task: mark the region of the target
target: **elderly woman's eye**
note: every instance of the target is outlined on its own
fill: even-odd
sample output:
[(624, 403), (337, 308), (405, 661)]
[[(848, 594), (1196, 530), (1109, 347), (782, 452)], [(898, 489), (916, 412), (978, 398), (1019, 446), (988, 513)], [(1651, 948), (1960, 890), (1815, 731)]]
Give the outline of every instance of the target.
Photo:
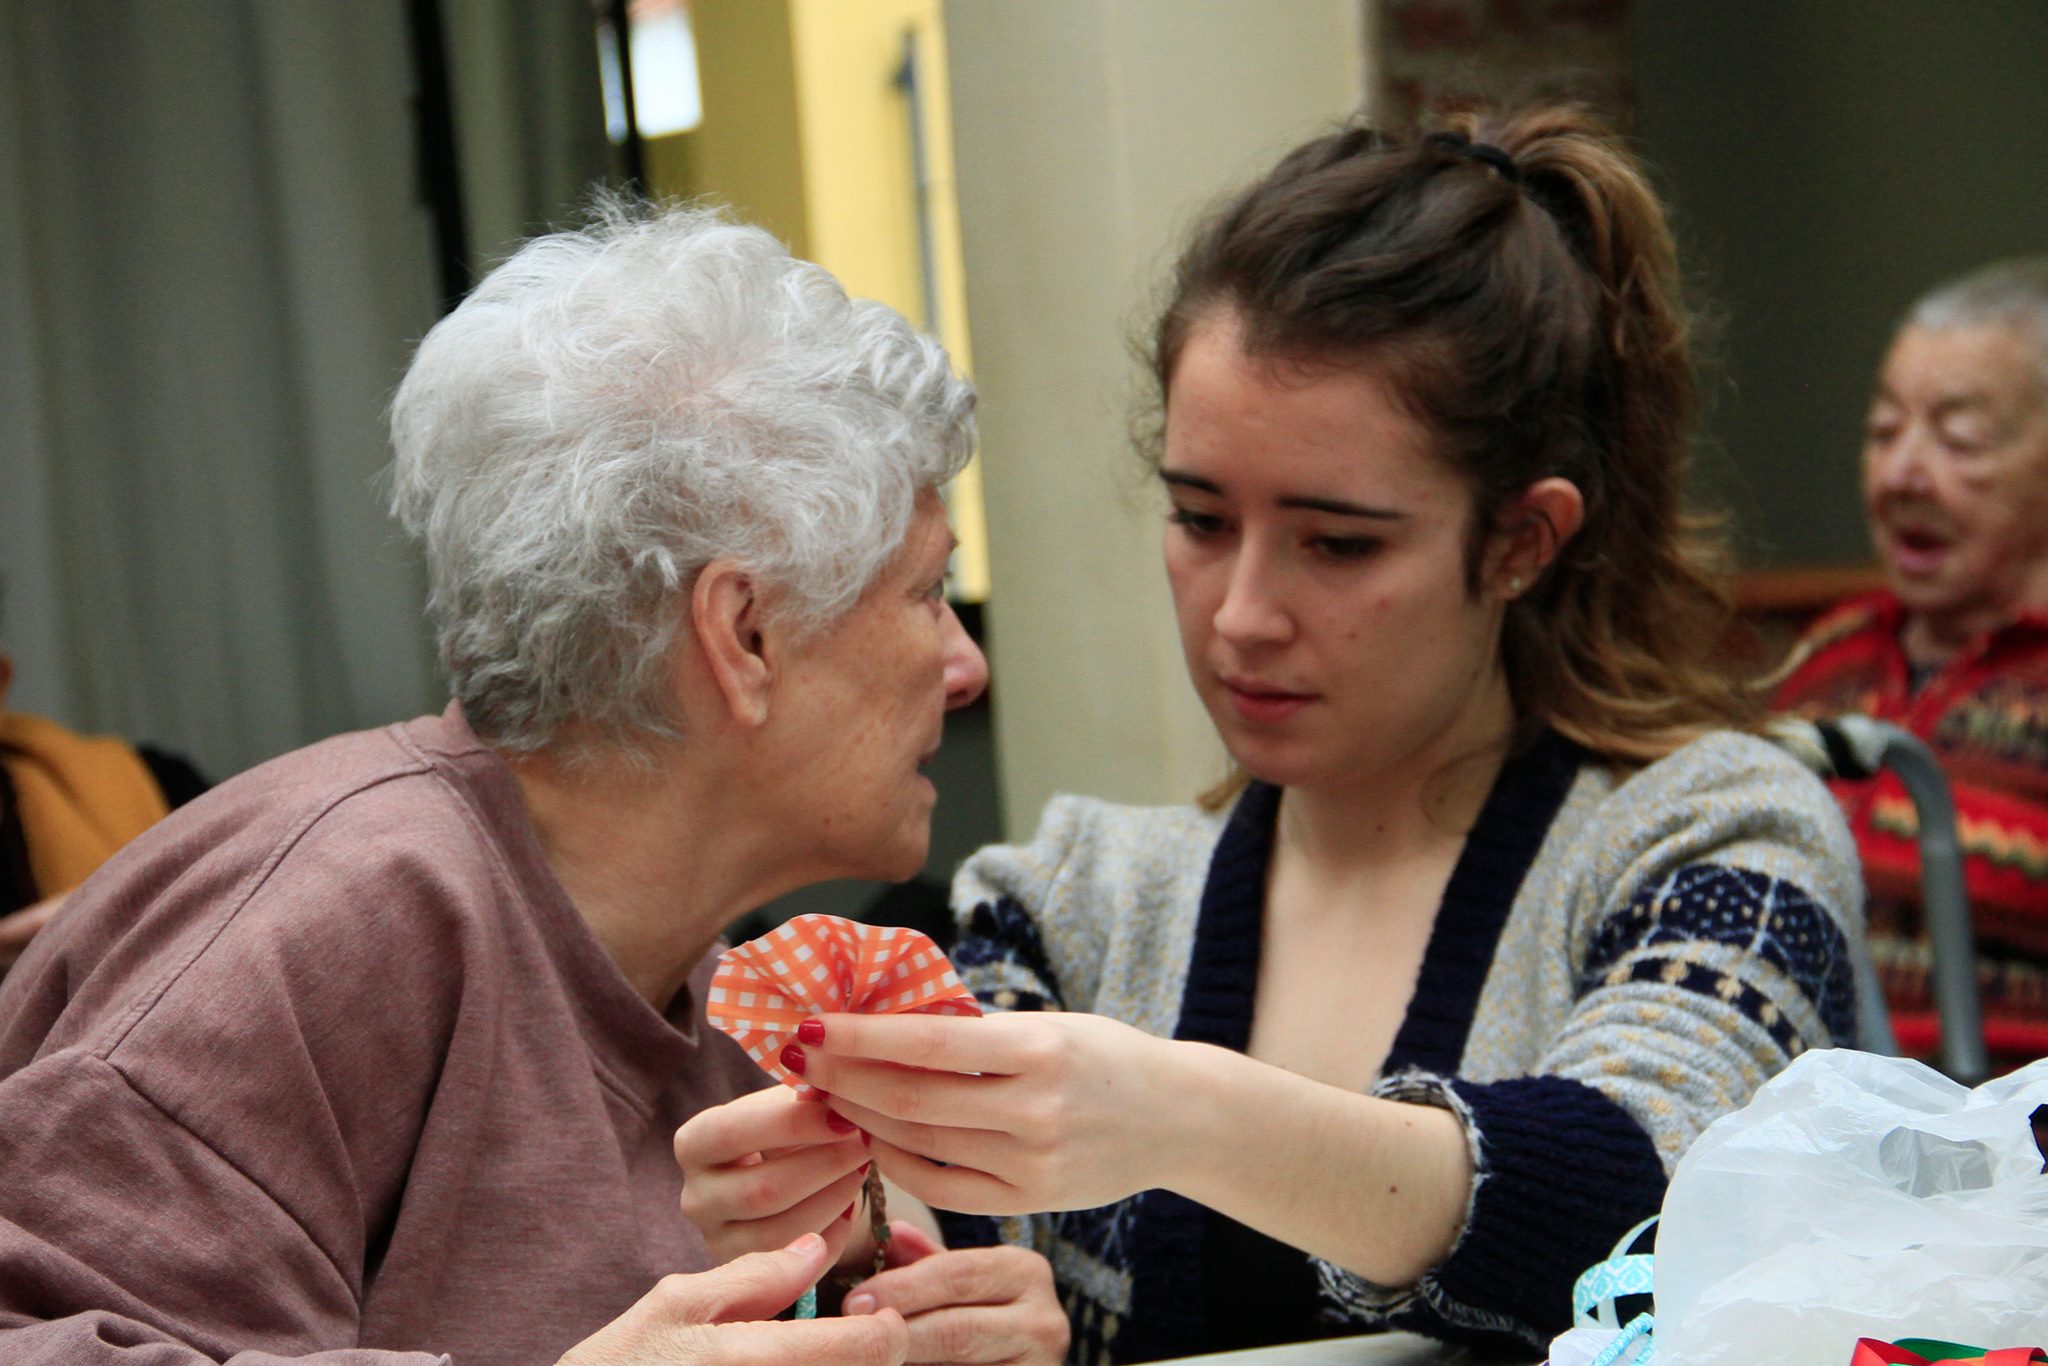
[(1959, 423), (1941, 426), (1938, 430), (1938, 436), (1944, 448), (1953, 453), (1968, 455), (1981, 451), (1996, 443), (1996, 434), (1989, 430), (1981, 423)]

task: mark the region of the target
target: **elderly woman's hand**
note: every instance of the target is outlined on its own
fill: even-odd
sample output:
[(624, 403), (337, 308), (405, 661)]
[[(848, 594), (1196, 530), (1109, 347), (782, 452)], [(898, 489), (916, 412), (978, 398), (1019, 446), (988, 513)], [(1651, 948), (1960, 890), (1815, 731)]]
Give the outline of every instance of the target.
[(674, 1155), (684, 1174), (681, 1211), (698, 1226), (712, 1255), (722, 1263), (746, 1253), (783, 1247), (804, 1232), (822, 1232), (835, 1260), (846, 1250), (855, 1226), (845, 1215), (857, 1202), (870, 1155), (856, 1126), (811, 1098), (779, 1084), (700, 1112), (679, 1128), (674, 1137)]
[(983, 1215), (1093, 1208), (1154, 1186), (1172, 1186), (1190, 1147), (1180, 1116), (1200, 1078), (1185, 1044), (1159, 1039), (1122, 1023), (1089, 1014), (1021, 1012), (974, 1019), (928, 1015), (825, 1015), (823, 1043), (802, 1048), (803, 1076), (826, 1094), (826, 1105), (869, 1133), (875, 1161), (897, 1185), (935, 1207)]
[(1064, 1359), (1069, 1340), (1069, 1323), (1057, 1300), (1050, 1265), (1039, 1253), (1013, 1246), (946, 1251), (911, 1222), (893, 1221), (888, 1249), (889, 1269), (851, 1288), (843, 1302), (847, 1314), (871, 1314), (890, 1308), (901, 1314), (908, 1325), (910, 1360), (922, 1363), (1014, 1363), (1018, 1366), (1053, 1366)]
[(909, 1353), (910, 1337), (903, 1319), (893, 1309), (881, 1308), (867, 1315), (784, 1322), (766, 1321), (790, 1305), (829, 1268), (830, 1254), (822, 1240), (811, 1235), (777, 1251), (751, 1255), (706, 1273), (667, 1276), (625, 1313), (562, 1356), (556, 1366), (672, 1366), (682, 1362), (714, 1366), (901, 1366)]

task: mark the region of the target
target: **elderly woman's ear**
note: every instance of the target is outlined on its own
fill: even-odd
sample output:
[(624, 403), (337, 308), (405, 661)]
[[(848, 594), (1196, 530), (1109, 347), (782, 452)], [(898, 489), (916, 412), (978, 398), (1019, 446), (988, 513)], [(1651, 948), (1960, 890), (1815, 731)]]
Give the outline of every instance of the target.
[(759, 727), (767, 718), (775, 669), (770, 661), (763, 604), (756, 582), (746, 570), (729, 559), (713, 559), (699, 573), (690, 592), (690, 608), (696, 651), (705, 679), (736, 724)]

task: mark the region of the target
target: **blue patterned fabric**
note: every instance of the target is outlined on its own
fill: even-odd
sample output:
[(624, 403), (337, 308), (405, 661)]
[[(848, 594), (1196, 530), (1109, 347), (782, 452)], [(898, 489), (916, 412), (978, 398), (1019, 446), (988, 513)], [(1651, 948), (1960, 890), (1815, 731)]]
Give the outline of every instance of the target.
[[(983, 985), (983, 1005), (998, 1010), (1034, 1011), (1058, 1007), (1060, 989), (1036, 927), (1028, 913), (1013, 899), (1007, 897), (974, 906), (962, 920), (960, 936), (950, 956), (958, 971), (985, 970), (980, 976), (998, 975), (1001, 982)], [(1015, 973), (1002, 974), (1004, 965), (1014, 966)]]
[(1790, 1055), (1797, 1055), (1796, 1030), (1761, 992), (1729, 973), (1697, 961), (1701, 944), (1724, 944), (1769, 963), (1793, 981), (1835, 1039), (1854, 1037), (1855, 991), (1848, 943), (1833, 917), (1802, 888), (1760, 872), (1710, 863), (1687, 864), (1639, 894), (1602, 926), (1587, 955), (1581, 978), (1582, 992), (1623, 981), (1658, 981), (1726, 1001), (1768, 1028)]

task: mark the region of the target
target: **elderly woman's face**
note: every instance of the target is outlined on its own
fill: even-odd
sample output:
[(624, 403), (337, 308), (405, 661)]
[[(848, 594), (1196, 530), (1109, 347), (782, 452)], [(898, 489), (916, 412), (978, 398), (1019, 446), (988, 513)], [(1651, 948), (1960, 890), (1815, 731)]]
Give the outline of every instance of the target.
[(793, 837), (817, 842), (831, 876), (859, 876), (899, 881), (915, 875), (925, 862), (936, 789), (921, 770), (940, 746), (945, 711), (973, 702), (987, 683), (987, 664), (942, 594), (953, 539), (937, 492), (921, 494), (910, 528), (897, 554), (848, 613), (799, 648), (790, 660), (793, 739), (798, 767), (789, 827)]
[(2023, 608), (2048, 606), (2048, 382), (2043, 379), (2043, 359), (2027, 337), (2011, 327), (1993, 326), (1932, 329), (1910, 326), (1899, 335), (1886, 359), (1870, 409), (1863, 448), (1863, 491), (1875, 549), (1906, 609), (1948, 647), (2002, 624)]

